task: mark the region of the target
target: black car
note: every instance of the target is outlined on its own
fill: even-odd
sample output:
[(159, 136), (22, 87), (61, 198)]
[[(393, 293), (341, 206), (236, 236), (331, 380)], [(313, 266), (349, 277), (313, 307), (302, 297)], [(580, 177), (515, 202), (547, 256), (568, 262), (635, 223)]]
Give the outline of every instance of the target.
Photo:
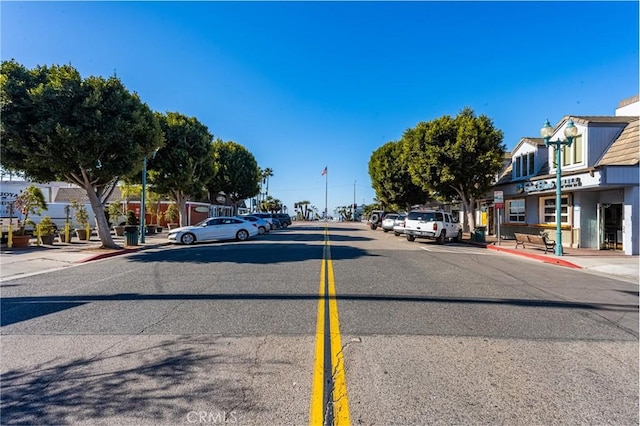
[(276, 214), (271, 214), (271, 217), (275, 219), (279, 220), (283, 228), (285, 228), (291, 225), (292, 223), (291, 219), (289, 215), (284, 213), (274, 213)]

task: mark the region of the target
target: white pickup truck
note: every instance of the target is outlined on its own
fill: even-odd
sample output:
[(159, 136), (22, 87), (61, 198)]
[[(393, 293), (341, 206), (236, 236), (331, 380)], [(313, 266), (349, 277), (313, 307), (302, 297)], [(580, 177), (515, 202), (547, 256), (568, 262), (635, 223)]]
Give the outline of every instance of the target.
[(404, 233), (408, 241), (413, 241), (417, 238), (435, 239), (439, 244), (443, 244), (446, 240), (450, 239), (457, 242), (462, 239), (462, 226), (450, 213), (438, 210), (414, 210), (409, 212), (405, 220), (405, 224)]

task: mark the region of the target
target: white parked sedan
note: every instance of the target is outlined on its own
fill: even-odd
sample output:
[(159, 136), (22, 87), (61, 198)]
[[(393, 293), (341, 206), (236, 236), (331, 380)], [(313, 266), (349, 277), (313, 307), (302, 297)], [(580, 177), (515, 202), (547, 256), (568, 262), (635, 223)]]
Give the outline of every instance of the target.
[(208, 218), (195, 225), (182, 227), (170, 230), (168, 236), (168, 241), (171, 243), (192, 244), (196, 242), (200, 242), (218, 240), (234, 240), (242, 241), (259, 234), (258, 228), (255, 223), (249, 222), (236, 217), (216, 217)]

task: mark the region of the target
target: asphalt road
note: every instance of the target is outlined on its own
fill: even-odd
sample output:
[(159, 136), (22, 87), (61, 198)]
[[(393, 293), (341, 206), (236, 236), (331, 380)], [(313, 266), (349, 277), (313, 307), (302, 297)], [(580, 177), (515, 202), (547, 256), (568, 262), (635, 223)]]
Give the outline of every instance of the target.
[(231, 242), (165, 247), (1, 283), (1, 424), (306, 424), (330, 421), (339, 424), (638, 424), (638, 285), (469, 246), (407, 240), (348, 224), (295, 226), (241, 243)]

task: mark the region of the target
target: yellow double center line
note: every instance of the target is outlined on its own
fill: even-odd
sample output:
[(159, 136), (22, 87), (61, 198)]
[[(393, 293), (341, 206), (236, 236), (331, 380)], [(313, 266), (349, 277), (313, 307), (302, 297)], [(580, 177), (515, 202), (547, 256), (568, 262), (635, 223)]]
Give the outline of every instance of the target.
[(328, 228), (325, 227), (325, 236), (320, 276), (319, 297), (316, 336), (315, 358), (312, 385), (309, 422), (310, 426), (325, 425), (332, 425), (341, 426), (350, 424), (343, 354), (340, 334), (334, 276), (329, 241)]

